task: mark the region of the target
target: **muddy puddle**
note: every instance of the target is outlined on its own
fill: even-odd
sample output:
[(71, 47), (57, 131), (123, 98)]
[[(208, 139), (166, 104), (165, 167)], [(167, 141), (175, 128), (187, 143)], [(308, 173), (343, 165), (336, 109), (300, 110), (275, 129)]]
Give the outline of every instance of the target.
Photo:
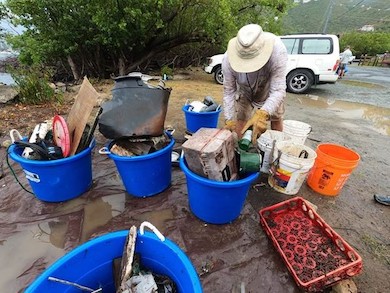
[(372, 124), (372, 129), (382, 134), (389, 135), (390, 137), (390, 108), (387, 108), (364, 104), (353, 102), (349, 102), (345, 101), (337, 100), (333, 98), (326, 98), (314, 95), (307, 95), (307, 97), (299, 96), (298, 99), (301, 104), (307, 106), (320, 109), (327, 109), (333, 111), (335, 115), (339, 116), (340, 118), (351, 119), (364, 119), (369, 120)]

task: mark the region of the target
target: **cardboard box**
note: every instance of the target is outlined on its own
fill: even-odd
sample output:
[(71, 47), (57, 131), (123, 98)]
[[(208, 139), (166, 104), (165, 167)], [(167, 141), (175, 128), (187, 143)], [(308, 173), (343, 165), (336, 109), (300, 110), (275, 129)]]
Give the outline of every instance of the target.
[(235, 150), (235, 141), (232, 133), (228, 129), (205, 128), (201, 128), (191, 136), (182, 146), (182, 148), (187, 164), (190, 170), (203, 177), (219, 181), (231, 181), (237, 179), (238, 173)]

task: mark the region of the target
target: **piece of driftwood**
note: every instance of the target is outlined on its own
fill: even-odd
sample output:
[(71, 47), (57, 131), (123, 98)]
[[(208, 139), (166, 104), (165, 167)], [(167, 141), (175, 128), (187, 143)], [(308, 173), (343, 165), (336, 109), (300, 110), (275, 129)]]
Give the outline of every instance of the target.
[(132, 274), (132, 266), (134, 255), (136, 239), (137, 229), (135, 226), (132, 226), (129, 231), (129, 233), (126, 239), (126, 240), (122, 257), (121, 266), (121, 280), (119, 289), (117, 289), (117, 293), (123, 292), (127, 290), (128, 289), (126, 283), (130, 278)]
[(97, 102), (99, 95), (86, 77), (85, 77), (82, 84), (78, 94), (72, 107), (68, 115), (67, 120), (68, 127), (69, 133), (71, 137), (71, 149), (70, 156), (75, 154), (82, 136), (85, 127), (87, 123), (94, 106), (97, 105)]

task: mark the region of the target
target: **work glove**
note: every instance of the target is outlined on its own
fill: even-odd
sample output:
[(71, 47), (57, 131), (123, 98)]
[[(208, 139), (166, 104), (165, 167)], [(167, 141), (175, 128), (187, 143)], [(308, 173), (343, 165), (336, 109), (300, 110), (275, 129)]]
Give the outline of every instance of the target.
[(237, 122), (233, 120), (226, 120), (225, 123), (224, 129), (227, 129), (233, 132), (234, 130), (235, 132)]
[(256, 146), (256, 141), (259, 136), (267, 130), (267, 120), (269, 120), (269, 115), (267, 111), (259, 109), (258, 111), (257, 109), (251, 119), (247, 121), (247, 122), (242, 130), (242, 134), (245, 134), (244, 133), (247, 129), (252, 128), (252, 144)]

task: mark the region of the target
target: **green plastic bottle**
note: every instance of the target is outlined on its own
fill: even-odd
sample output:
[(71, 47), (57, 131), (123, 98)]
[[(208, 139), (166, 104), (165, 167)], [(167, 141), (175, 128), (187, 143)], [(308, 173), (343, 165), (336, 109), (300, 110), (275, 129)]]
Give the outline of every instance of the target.
[(252, 135), (252, 129), (247, 129), (249, 130), (246, 130), (243, 136), (239, 141), (238, 144), (240, 149), (246, 151), (250, 148)]

